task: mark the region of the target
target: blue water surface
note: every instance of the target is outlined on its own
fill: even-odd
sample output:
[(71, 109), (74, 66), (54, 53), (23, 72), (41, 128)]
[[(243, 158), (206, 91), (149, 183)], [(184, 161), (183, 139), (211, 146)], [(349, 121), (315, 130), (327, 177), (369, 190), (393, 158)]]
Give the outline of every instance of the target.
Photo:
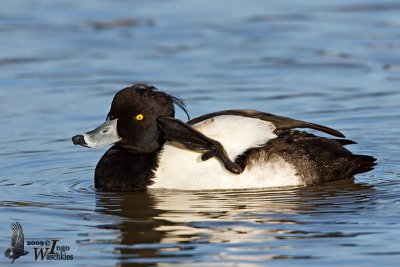
[[(328, 1), (247, 1), (121, 0), (117, 1), (39, 0), (25, 1), (3, 0), (0, 4), (0, 113), (1, 117), (0, 150), (0, 250), (5, 252), (10, 242), (10, 223), (17, 220), (23, 225), (26, 241), (57, 240), (60, 246), (68, 246), (73, 260), (35, 260), (34, 246), (26, 246), (29, 254), (16, 260), (14, 266), (233, 266), (399, 266), (400, 262), (400, 119), (400, 5), (395, 1), (332, 0)], [(161, 190), (138, 193), (108, 193), (96, 191), (93, 186), (93, 174), (96, 163), (107, 148), (92, 150), (73, 146), (70, 138), (76, 134), (93, 128), (105, 120), (114, 93), (122, 88), (138, 82), (151, 84), (185, 100), (192, 117), (217, 110), (239, 108), (254, 109), (326, 125), (339, 130), (360, 144), (349, 147), (353, 152), (372, 155), (379, 159), (375, 171), (356, 176), (355, 182), (341, 182), (318, 186), (261, 190), (189, 192)], [(11, 266), (10, 260), (1, 256), (0, 265)], [(185, 120), (185, 115), (178, 111), (178, 117)]]

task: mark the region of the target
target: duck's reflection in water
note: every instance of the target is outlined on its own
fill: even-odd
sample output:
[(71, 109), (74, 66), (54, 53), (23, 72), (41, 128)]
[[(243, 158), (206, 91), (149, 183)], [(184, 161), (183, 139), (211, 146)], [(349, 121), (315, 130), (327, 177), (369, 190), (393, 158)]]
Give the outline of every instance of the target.
[(338, 183), (312, 187), (238, 191), (212, 191), (204, 192), (160, 190), (136, 193), (112, 193), (96, 192), (96, 211), (101, 214), (112, 215), (112, 221), (99, 226), (99, 228), (114, 229), (118, 234), (114, 251), (121, 266), (127, 266), (133, 262), (151, 265), (161, 262), (187, 262), (203, 260), (207, 261), (224, 260), (231, 262), (251, 256), (252, 261), (287, 258), (313, 258), (311, 251), (296, 249), (300, 244), (292, 241), (307, 238), (336, 237), (347, 236), (349, 231), (340, 232), (340, 227), (316, 227), (322, 223), (338, 225), (355, 223), (348, 221), (348, 217), (370, 207), (374, 203), (375, 197), (374, 189), (369, 185), (343, 181)]

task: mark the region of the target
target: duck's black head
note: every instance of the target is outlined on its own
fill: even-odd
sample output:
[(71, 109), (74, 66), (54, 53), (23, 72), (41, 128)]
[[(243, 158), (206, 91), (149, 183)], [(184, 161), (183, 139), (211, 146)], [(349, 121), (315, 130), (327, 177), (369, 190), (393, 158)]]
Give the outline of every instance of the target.
[(164, 138), (160, 132), (157, 123), (157, 118), (161, 116), (166, 116), (175, 117), (174, 103), (185, 110), (182, 101), (166, 93), (157, 90), (154, 86), (150, 86), (141, 84), (137, 84), (130, 87), (125, 88), (116, 93), (112, 102), (111, 108), (107, 116), (106, 122), (90, 132), (74, 136), (71, 140), (76, 144), (94, 148), (114, 143), (134, 153), (149, 153), (158, 149), (164, 142)]

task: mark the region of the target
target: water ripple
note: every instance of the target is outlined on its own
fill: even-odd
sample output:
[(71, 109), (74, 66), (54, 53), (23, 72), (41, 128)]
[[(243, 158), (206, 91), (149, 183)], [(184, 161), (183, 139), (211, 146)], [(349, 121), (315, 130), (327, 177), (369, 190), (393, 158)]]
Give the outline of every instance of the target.
[[(398, 263), (400, 186), (398, 126), (400, 95), (398, 89), (400, 62), (398, 3), (370, 1), (366, 3), (336, 1), (324, 2), (302, 2), (287, 0), (274, 2), (233, 0), (229, 5), (215, 1), (104, 1), (96, 3), (75, 0), (61, 1), (39, 0), (34, 2), (5, 1), (0, 16), (0, 107), (3, 128), (0, 132), (0, 185), (1, 233), (8, 233), (10, 221), (19, 220), (23, 224), (26, 238), (56, 238), (74, 250), (74, 264), (85, 266), (155, 266), (230, 266), (301, 265), (338, 266), (349, 265), (394, 266)], [(373, 155), (380, 160), (373, 172), (357, 176), (354, 182), (344, 181), (319, 186), (248, 190), (191, 192), (163, 190), (135, 193), (102, 192), (94, 188), (93, 175), (95, 165), (106, 149), (89, 150), (72, 146), (70, 138), (78, 132), (90, 129), (104, 119), (109, 109), (113, 94), (119, 89), (138, 82), (148, 83), (186, 100), (190, 111), (195, 116), (222, 109), (249, 108), (318, 123), (339, 129), (359, 144), (348, 148), (356, 153)], [(17, 260), (19, 264), (34, 265), (34, 259), (26, 257)], [(1, 247), (9, 246), (9, 236), (0, 238)], [(60, 261), (59, 265), (71, 266)]]

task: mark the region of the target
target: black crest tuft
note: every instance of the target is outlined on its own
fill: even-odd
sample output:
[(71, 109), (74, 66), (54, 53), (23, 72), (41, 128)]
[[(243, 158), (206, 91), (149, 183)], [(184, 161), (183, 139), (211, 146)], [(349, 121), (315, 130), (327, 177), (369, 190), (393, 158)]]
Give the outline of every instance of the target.
[(178, 106), (186, 115), (188, 120), (190, 120), (190, 116), (188, 111), (186, 107), (186, 105), (182, 99), (172, 96), (171, 95), (174, 104)]

